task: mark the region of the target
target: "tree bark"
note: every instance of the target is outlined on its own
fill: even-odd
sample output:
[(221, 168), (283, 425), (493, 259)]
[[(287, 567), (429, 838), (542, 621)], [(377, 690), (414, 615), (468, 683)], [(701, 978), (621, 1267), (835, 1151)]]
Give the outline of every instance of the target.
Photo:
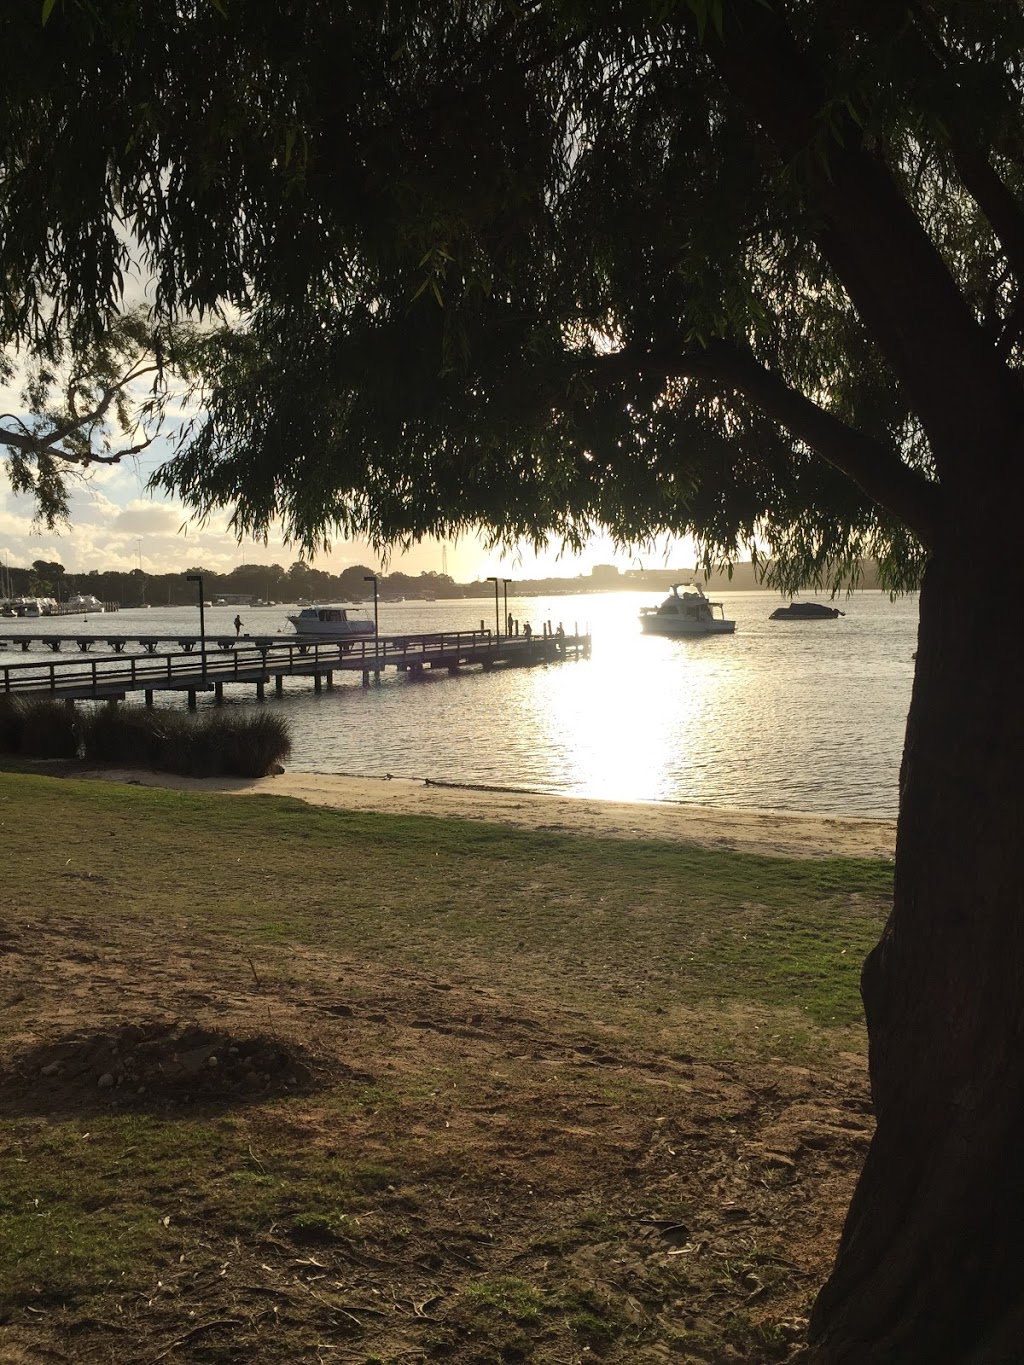
[[(1020, 702), (1019, 631), (1009, 542), (991, 527), (984, 542), (980, 533), (933, 558), (921, 592), (917, 665), (901, 778), (894, 908), (881, 942), (867, 960), (862, 977), (877, 1128), (848, 1216), (836, 1265), (813, 1310), (811, 1334), (818, 1360), (829, 1365), (1011, 1365), (1024, 1359), (1024, 807), (1024, 713)], [(1017, 506), (1016, 490), (1006, 489), (1006, 505)]]

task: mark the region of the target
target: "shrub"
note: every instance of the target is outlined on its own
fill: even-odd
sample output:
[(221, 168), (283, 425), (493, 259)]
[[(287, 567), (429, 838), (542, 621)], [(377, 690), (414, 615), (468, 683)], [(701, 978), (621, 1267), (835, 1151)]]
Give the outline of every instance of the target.
[(4, 698), (0, 705), (0, 752), (32, 758), (75, 758), (78, 752), (79, 742), (74, 713), (61, 701)]
[(239, 712), (205, 717), (210, 746), (216, 763), (215, 771), (230, 775), (256, 777), (266, 775), (275, 763), (281, 762), (291, 751), (290, 733), (286, 720), (279, 715), (263, 713)]
[(132, 767), (155, 768), (160, 766), (163, 724), (161, 716), (156, 712), (137, 708), (104, 706), (80, 716), (79, 723), (84, 757), (90, 761)]
[(81, 731), (85, 757), (91, 761), (160, 770), (196, 777), (227, 775), (255, 777), (264, 775), (290, 752), (291, 744), (287, 723), (281, 716), (223, 712), (195, 716), (178, 711), (118, 707), (100, 709), (82, 718)]
[(5, 697), (0, 700), (0, 752), (13, 755), (20, 753), (21, 740), (23, 725), (21, 711), (17, 703), (11, 697)]

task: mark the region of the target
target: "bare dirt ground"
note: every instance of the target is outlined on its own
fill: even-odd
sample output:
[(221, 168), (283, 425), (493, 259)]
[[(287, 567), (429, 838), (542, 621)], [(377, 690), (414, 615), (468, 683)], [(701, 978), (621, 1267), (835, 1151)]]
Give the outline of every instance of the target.
[(446, 978), (364, 961), (328, 960), (313, 947), (268, 948), (256, 961), (238, 961), (220, 939), (125, 918), (113, 937), (98, 938), (94, 925), (54, 912), (45, 923), (7, 924), (0, 939), (0, 1005), (13, 1023), (0, 1050), (0, 1117), (27, 1159), (55, 1124), (73, 1125), (80, 1136), (109, 1115), (140, 1113), (169, 1124), (224, 1123), (254, 1182), (283, 1180), (286, 1151), (308, 1172), (328, 1163), (363, 1172), (344, 1224), (300, 1218), (279, 1203), (272, 1216), (228, 1216), (200, 1184), (131, 1175), (133, 1155), (110, 1180), (110, 1199), (150, 1204), (162, 1227), (159, 1254), (85, 1300), (22, 1302), (0, 1319), (0, 1362), (158, 1361), (487, 1362), (756, 1362), (802, 1359), (806, 1313), (829, 1264), (872, 1126), (863, 1058), (846, 1055), (828, 1073), (784, 1063), (724, 1064), (667, 1051), (661, 1038), (642, 1048), (595, 1019), (551, 1001), (541, 1015), (516, 989), (466, 975)]

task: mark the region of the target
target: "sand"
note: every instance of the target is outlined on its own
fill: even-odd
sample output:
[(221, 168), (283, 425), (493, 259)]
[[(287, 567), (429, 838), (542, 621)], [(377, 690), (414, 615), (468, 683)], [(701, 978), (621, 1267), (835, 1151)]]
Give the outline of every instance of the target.
[(192, 791), (219, 792), (242, 796), (285, 796), (328, 807), (405, 815), (412, 814), (494, 822), (525, 829), (584, 833), (608, 838), (669, 840), (763, 855), (806, 858), (833, 856), (891, 858), (895, 855), (895, 820), (827, 816), (763, 810), (754, 811), (664, 803), (616, 802), (513, 790), (451, 785), (431, 781), (292, 772), (259, 779), (193, 779), (139, 770), (106, 770), (84, 774), (97, 779)]

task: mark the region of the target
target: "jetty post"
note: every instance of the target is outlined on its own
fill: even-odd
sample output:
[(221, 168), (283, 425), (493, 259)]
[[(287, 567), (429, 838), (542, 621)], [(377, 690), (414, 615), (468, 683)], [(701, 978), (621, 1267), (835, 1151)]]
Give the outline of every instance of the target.
[[(378, 575), (364, 575), (364, 582), (372, 582), (373, 586), (374, 606), (374, 639), (375, 657), (379, 652), (378, 593)], [(367, 687), (369, 679), (368, 673), (364, 671), (363, 685)], [(380, 682), (380, 671), (375, 671), (375, 681)]]
[(187, 581), (198, 583), (199, 601), (200, 627), (201, 671), (205, 681), (207, 672), (207, 660), (205, 626), (205, 605), (203, 579), (202, 574), (186, 574)]
[(375, 647), (379, 636), (378, 613), (378, 577), (375, 575), (364, 575), (363, 582), (372, 582), (373, 586), (374, 610), (374, 631)]

